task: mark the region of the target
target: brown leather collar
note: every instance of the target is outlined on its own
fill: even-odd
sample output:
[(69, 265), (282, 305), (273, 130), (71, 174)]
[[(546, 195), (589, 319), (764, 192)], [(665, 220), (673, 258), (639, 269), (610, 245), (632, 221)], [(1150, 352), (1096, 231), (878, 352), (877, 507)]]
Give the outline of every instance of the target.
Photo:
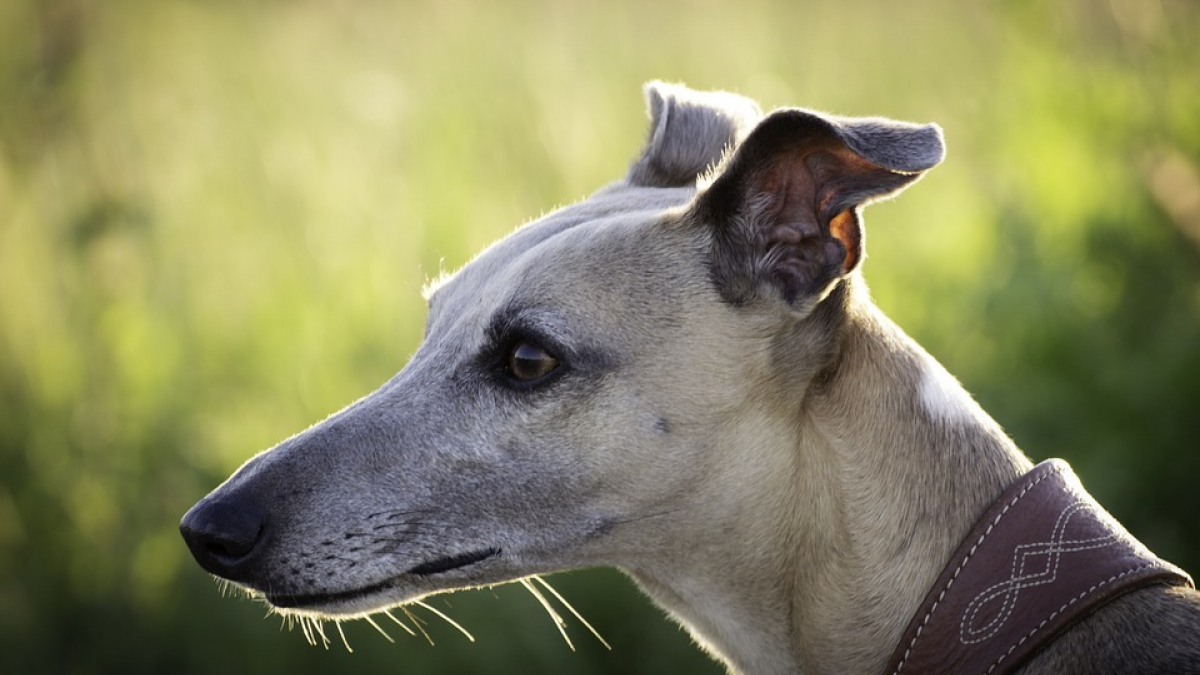
[(983, 515), (952, 557), (910, 623), (886, 670), (884, 675), (998, 675), (1011, 672), (1081, 616), (1124, 593), (1152, 584), (1193, 585), (1192, 579), (1179, 568), (1158, 558), (1135, 539), (1085, 491), (1067, 462), (1050, 459), (1034, 468), (1005, 492)]

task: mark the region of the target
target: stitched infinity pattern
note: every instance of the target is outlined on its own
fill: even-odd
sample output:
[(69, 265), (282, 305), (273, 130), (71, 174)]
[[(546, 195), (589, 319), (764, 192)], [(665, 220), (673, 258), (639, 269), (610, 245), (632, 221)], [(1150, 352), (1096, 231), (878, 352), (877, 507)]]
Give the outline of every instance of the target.
[[(1060, 560), (1064, 554), (1093, 550), (1110, 546), (1119, 540), (1111, 530), (1102, 536), (1074, 539), (1068, 538), (1072, 523), (1078, 526), (1084, 520), (1097, 524), (1103, 523), (1103, 516), (1083, 501), (1077, 501), (1063, 509), (1056, 521), (1049, 541), (1015, 546), (1009, 578), (982, 591), (967, 606), (960, 624), (959, 639), (964, 644), (973, 644), (987, 640), (996, 635), (1012, 615), (1022, 590), (1053, 583), (1057, 580)], [(1097, 531), (1094, 525), (1085, 529), (1091, 532)]]

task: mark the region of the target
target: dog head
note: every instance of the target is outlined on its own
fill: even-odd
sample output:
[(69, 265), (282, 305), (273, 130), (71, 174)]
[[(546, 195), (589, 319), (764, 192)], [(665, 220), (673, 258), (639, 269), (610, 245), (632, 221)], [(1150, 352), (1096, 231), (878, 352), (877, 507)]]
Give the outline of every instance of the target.
[[(251, 589), (280, 609), (342, 616), (366, 613), (443, 590), (503, 582), (533, 574), (583, 566), (644, 564), (662, 554), (656, 545), (711, 525), (722, 511), (750, 508), (755, 481), (772, 471), (809, 386), (834, 364), (846, 286), (865, 256), (860, 207), (903, 188), (942, 158), (939, 129), (876, 119), (844, 119), (791, 108), (762, 117), (756, 104), (733, 94), (697, 92), (657, 83), (647, 87), (651, 118), (650, 139), (625, 179), (515, 231), (430, 290), (426, 338), (409, 363), (381, 388), (313, 427), (258, 455), (188, 512), (180, 529), (204, 569)], [(730, 495), (728, 480), (745, 482)]]

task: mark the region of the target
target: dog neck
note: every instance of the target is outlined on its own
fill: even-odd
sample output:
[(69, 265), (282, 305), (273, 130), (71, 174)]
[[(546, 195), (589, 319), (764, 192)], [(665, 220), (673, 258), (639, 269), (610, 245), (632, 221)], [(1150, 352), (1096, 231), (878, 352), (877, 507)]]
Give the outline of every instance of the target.
[[(697, 490), (691, 523), (679, 523), (678, 536), (690, 555), (627, 568), (647, 592), (686, 624), (696, 639), (740, 673), (869, 673), (881, 670), (909, 620), (950, 554), (978, 517), (1031, 463), (944, 369), (870, 303), (861, 281), (853, 276), (836, 299), (845, 317), (836, 345), (836, 367), (821, 385), (811, 384), (800, 405), (735, 424), (719, 444), (731, 471), (714, 490)], [(754, 489), (728, 490), (730, 484)]]

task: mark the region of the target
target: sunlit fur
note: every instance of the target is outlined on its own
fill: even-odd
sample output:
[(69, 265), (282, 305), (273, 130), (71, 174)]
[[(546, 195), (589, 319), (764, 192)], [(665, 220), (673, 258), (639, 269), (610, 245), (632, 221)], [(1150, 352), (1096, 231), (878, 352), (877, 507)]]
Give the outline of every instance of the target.
[[(652, 116), (649, 140), (627, 176), (582, 201), (523, 226), (430, 288), (426, 339), (404, 369), (374, 393), (250, 461), (189, 513), (206, 533), (261, 512), (270, 535), (250, 550), (216, 560), (202, 541), (192, 540), (197, 558), (280, 606), (311, 643), (330, 644), (329, 623), (362, 617), (386, 636), (378, 612), (411, 634), (427, 635), (422, 611), (447, 619), (422, 601), (434, 593), (517, 581), (536, 597), (566, 639), (565, 621), (546, 593), (563, 600), (535, 575), (605, 565), (621, 568), (733, 672), (761, 675), (879, 672), (948, 556), (984, 509), (1032, 464), (966, 392), (872, 303), (861, 273), (861, 205), (895, 194), (941, 160), (943, 147), (938, 127), (786, 109), (761, 118), (757, 106), (739, 97), (655, 84), (648, 88)], [(1115, 663), (1143, 663), (1158, 655), (1195, 655), (1200, 606), (1197, 596), (1150, 588), (1124, 597), (1077, 624), (1030, 665), (1025, 673), (1099, 672)], [(551, 350), (565, 367), (538, 385), (514, 382), (504, 372), (504, 355), (516, 340), (532, 340)], [(1157, 636), (1113, 627), (1152, 622), (1193, 628)]]

